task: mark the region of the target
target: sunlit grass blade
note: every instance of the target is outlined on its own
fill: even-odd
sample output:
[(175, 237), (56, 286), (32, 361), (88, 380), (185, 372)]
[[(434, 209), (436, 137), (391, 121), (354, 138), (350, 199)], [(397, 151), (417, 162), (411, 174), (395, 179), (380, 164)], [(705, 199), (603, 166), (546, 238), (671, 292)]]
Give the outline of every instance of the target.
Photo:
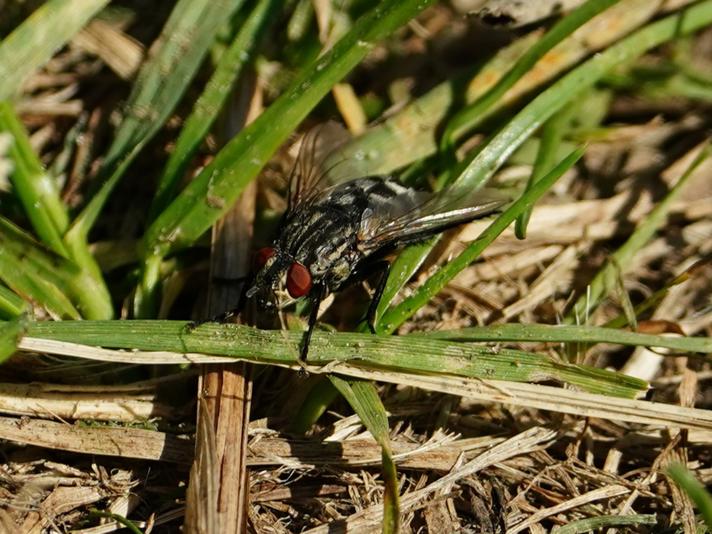
[(26, 20), (0, 43), (0, 100), (10, 99), (18, 90), (25, 78), (49, 60), (55, 52), (65, 44), (99, 11), (108, 4), (110, 0), (50, 0), (40, 7)]
[(399, 529), (399, 498), (397, 472), (391, 449), (387, 413), (381, 401), (375, 386), (372, 382), (357, 380), (348, 380), (329, 374), (329, 379), (358, 415), (361, 421), (371, 433), (382, 449), (382, 470), (384, 478), (384, 516), (382, 528), (382, 533), (396, 533)]
[(588, 0), (559, 21), (523, 55), (519, 59), (507, 73), (488, 91), (474, 102), (460, 110), (448, 122), (441, 139), (441, 150), (450, 151), (457, 137), (464, 132), (474, 127), (486, 117), (488, 112), (519, 79), (529, 72), (544, 55), (576, 30), (601, 12), (615, 4), (620, 0)]
[(67, 228), (69, 221), (66, 209), (60, 198), (56, 181), (45, 170), (31, 146), (26, 132), (9, 102), (0, 102), (0, 131), (6, 131), (11, 135), (13, 140), (10, 146), (9, 155), (13, 162), (12, 183), (38, 238), (47, 246), (58, 254), (66, 256), (67, 252), (63, 240), (63, 235)]
[(347, 34), (299, 75), (285, 92), (261, 115), (219, 152), (213, 162), (200, 173), (157, 219), (147, 232), (145, 242), (145, 255), (164, 255), (173, 250), (190, 245), (230, 208), (243, 189), (258, 173), (277, 149), (328, 91), (364, 58), (377, 42), (386, 37), (431, 4), (433, 0), (408, 0), (402, 1), (389, 0), (382, 2), (359, 19)]
[(68, 236), (73, 248), (85, 247), (86, 236), (117, 183), (137, 154), (162, 126), (189, 85), (221, 26), (241, 4), (243, 0), (180, 0), (174, 8), (159, 37), (151, 47), (148, 60), (144, 62), (135, 82), (125, 110), (125, 116), (116, 133), (102, 165), (101, 176), (106, 180), (74, 222)]
[(677, 198), (690, 177), (694, 174), (695, 169), (712, 154), (712, 147), (707, 143), (669, 192), (640, 224), (623, 245), (612, 254), (610, 259), (596, 275), (591, 282), (586, 293), (579, 298), (565, 318), (566, 323), (581, 323), (586, 322), (589, 316), (616, 285), (620, 269), (629, 264), (637, 252), (650, 240), (665, 221), (671, 206)]
[[(359, 333), (328, 333), (315, 331), (310, 347), (309, 363), (316, 365), (347, 363), (353, 365), (401, 372), (440, 375), (445, 374), (485, 379), (531, 382), (554, 380), (574, 385), (588, 392), (631, 398), (648, 388), (645, 381), (606, 370), (554, 360), (545, 355), (505, 348), (492, 348), (472, 343), (459, 343), (428, 338), (422, 335), (394, 336), (377, 336)], [(293, 364), (297, 361), (303, 332), (261, 330), (242, 325), (206, 323), (192, 330), (186, 322), (170, 321), (124, 321), (118, 322), (96, 321), (37, 323), (31, 324), (28, 336), (105, 347), (186, 353), (202, 353), (242, 358), (253, 363)]]
[(196, 103), (190, 116), (186, 119), (172, 153), (160, 179), (157, 191), (151, 209), (151, 220), (167, 206), (175, 194), (177, 186), (185, 171), (187, 166), (214, 122), (226, 99), (231, 93), (234, 82), (239, 78), (247, 62), (251, 59), (255, 48), (259, 43), (269, 20), (276, 15), (276, 8), (281, 4), (276, 0), (260, 0), (245, 21), (231, 44), (221, 57), (214, 73)]
[(705, 488), (683, 464), (672, 464), (667, 471), (667, 475), (675, 481), (687, 494), (695, 504), (703, 518), (705, 524), (708, 529), (712, 529), (712, 495), (707, 492)]
[(378, 324), (377, 331), (385, 333), (392, 333), (404, 322), (441, 290), (460, 272), (469, 265), (521, 214), (535, 203), (583, 154), (582, 148), (573, 152), (560, 163), (493, 221), (491, 225), (482, 233), (478, 239), (467, 247), (462, 253), (440, 269), (433, 275), (409, 297), (385, 313)]
[(18, 343), (24, 334), (27, 326), (27, 321), (24, 316), (14, 320), (0, 323), (0, 364), (13, 355), (17, 348)]
[(28, 305), (21, 297), (4, 285), (0, 285), (0, 317), (4, 319), (13, 319), (28, 311)]

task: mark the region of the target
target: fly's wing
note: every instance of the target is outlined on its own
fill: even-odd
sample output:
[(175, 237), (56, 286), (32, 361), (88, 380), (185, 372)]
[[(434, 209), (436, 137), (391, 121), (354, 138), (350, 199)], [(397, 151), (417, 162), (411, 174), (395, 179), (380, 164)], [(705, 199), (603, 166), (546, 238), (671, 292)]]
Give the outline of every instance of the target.
[[(299, 143), (298, 155), (289, 178), (287, 214), (291, 214), (296, 210), (314, 201), (328, 187), (332, 185), (330, 177), (331, 168), (324, 168), (324, 163), (328, 157), (333, 160), (332, 154), (351, 137), (343, 126), (333, 120), (314, 127), (304, 134)], [(339, 163), (331, 163), (332, 167)]]
[(405, 190), (387, 203), (372, 202), (368, 213), (364, 214), (359, 237), (361, 250), (367, 255), (390, 246), (400, 246), (418, 241), (494, 212), (511, 200), (500, 192), (490, 189), (482, 189), (474, 193), (466, 193), (453, 188), (434, 195), (403, 188)]

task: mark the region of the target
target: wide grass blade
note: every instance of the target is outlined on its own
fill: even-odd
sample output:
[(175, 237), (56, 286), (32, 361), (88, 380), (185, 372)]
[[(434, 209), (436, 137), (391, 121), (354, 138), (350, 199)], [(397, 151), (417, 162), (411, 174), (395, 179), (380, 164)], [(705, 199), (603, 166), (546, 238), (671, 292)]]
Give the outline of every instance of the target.
[(373, 383), (360, 380), (346, 380), (334, 375), (329, 375), (329, 380), (349, 403), (359, 417), (362, 422), (382, 448), (382, 470), (384, 478), (384, 514), (382, 528), (383, 533), (398, 533), (400, 520), (397, 470), (393, 457), (390, 442), (387, 412)]
[(147, 232), (145, 242), (145, 255), (162, 256), (173, 250), (192, 244), (219, 218), (229, 209), (247, 184), (256, 176), (272, 155), (327, 92), (364, 58), (377, 42), (387, 37), (396, 29), (411, 19), (433, 2), (433, 0), (386, 0), (361, 17), (347, 34), (299, 75), (285, 92), (261, 115), (219, 152), (213, 162), (200, 173), (157, 219)]
[(10, 99), (18, 90), (25, 78), (49, 60), (56, 51), (65, 44), (100, 10), (109, 3), (109, 0), (50, 0), (40, 7), (17, 28), (0, 43), (0, 100)]
[(587, 321), (589, 316), (616, 285), (622, 268), (629, 264), (637, 253), (653, 236), (666, 220), (668, 212), (687, 182), (699, 165), (705, 161), (712, 153), (712, 146), (707, 143), (670, 191), (638, 226), (623, 245), (611, 255), (610, 259), (592, 280), (585, 293), (576, 302), (564, 321), (568, 323), (582, 323)]
[(218, 115), (247, 62), (251, 60), (255, 49), (261, 40), (268, 21), (276, 15), (276, 8), (281, 4), (276, 0), (260, 0), (242, 26), (231, 44), (221, 57), (214, 73), (196, 102), (192, 112), (185, 122), (161, 177), (151, 209), (152, 219), (171, 202), (178, 185), (191, 159), (195, 154)]
[(518, 324), (500, 324), (480, 327), (462, 328), (464, 329), (414, 333), (410, 335), (423, 335), (429, 338), (484, 342), (528, 342), (561, 343), (579, 342), (584, 343), (608, 343), (632, 346), (639, 346), (665, 348), (684, 353), (696, 353), (705, 354), (712, 353), (712, 338), (704, 337), (664, 336), (640, 333), (616, 328), (570, 325)]
[[(310, 346), (309, 363), (316, 365), (346, 363), (362, 367), (370, 367), (399, 372), (439, 375), (446, 374), (486, 379), (531, 382), (554, 380), (571, 384), (591, 392), (631, 398), (648, 388), (646, 382), (611, 371), (554, 360), (548, 356), (519, 350), (488, 347), (472, 343), (462, 343), (428, 338), (422, 335), (385, 336), (356, 333), (327, 333), (316, 331)], [(29, 336), (67, 342), (116, 348), (221, 355), (240, 358), (250, 362), (289, 366), (297, 361), (303, 332), (261, 330), (242, 325), (206, 323), (192, 330), (189, 323), (176, 321), (125, 321), (117, 322), (97, 321), (36, 323), (30, 325)]]
[(495, 219), (476, 241), (471, 244), (458, 256), (452, 260), (433, 275), (412, 295), (384, 314), (377, 326), (377, 332), (392, 333), (404, 322), (441, 290), (460, 272), (473, 262), (514, 220), (534, 204), (556, 181), (565, 172), (583, 155), (583, 149), (577, 149), (561, 162), (548, 174), (535, 184), (502, 214)]
[(13, 138), (9, 151), (9, 156), (15, 165), (11, 175), (14, 188), (37, 235), (44, 244), (58, 254), (66, 256), (67, 251), (63, 241), (63, 235), (69, 225), (69, 220), (66, 208), (60, 198), (56, 181), (45, 170), (30, 144), (28, 135), (9, 102), (0, 102), (0, 131), (7, 131)]

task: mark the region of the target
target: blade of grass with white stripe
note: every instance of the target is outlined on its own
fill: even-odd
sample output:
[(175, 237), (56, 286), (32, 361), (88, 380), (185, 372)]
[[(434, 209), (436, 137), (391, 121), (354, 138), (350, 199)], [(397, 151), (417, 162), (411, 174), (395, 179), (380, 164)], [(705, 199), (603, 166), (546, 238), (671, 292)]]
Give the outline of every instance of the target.
[(588, 287), (586, 293), (580, 297), (565, 318), (564, 322), (569, 324), (574, 323), (578, 324), (586, 321), (589, 316), (616, 285), (619, 278), (620, 270), (630, 263), (635, 255), (654, 235), (666, 220), (668, 212), (690, 177), (694, 174), (695, 169), (712, 154), (712, 147), (708, 142), (665, 197), (655, 207), (646, 218), (642, 221), (624, 244), (612, 254), (610, 259), (595, 276)]
[[(475, 156), (455, 182), (458, 187), (476, 189), (483, 186), (494, 173), (526, 139), (553, 115), (589, 88), (613, 68), (629, 61), (660, 44), (696, 31), (712, 23), (712, 0), (708, 0), (694, 5), (680, 12), (650, 24), (588, 60), (551, 85), (524, 108)], [(420, 292), (384, 314), (379, 323), (379, 331), (391, 332), (428, 300), (418, 296)], [(396, 274), (412, 271), (412, 266), (397, 260), (393, 266), (394, 278), (388, 282), (387, 289), (389, 295), (395, 293), (390, 285), (401, 283)], [(447, 283), (440, 271), (435, 275), (443, 278), (439, 282), (430, 284), (431, 289), (442, 283)], [(453, 276), (459, 271), (452, 269)]]
[(382, 533), (395, 533), (399, 531), (400, 514), (399, 509), (399, 497), (397, 471), (393, 457), (390, 442), (387, 412), (373, 383), (369, 381), (357, 380), (346, 380), (337, 376), (329, 375), (329, 379), (334, 386), (349, 403), (382, 449), (382, 471), (384, 479), (384, 513), (382, 527)]
[(109, 3), (109, 0), (50, 0), (36, 10), (17, 28), (0, 43), (0, 101), (12, 98), (19, 89), (23, 81), (33, 72), (49, 60), (55, 52), (69, 41), (98, 12)]
[(126, 107), (126, 112), (102, 165), (100, 175), (104, 181), (102, 185), (72, 224), (66, 236), (66, 241), (73, 259), (78, 263), (100, 272), (88, 248), (87, 236), (114, 188), (136, 156), (162, 126), (181, 98), (194, 76), (221, 26), (241, 4), (243, 0), (180, 0), (174, 8), (159, 37), (151, 47), (149, 58), (143, 65), (135, 82)]
[(225, 101), (231, 93), (234, 83), (240, 76), (244, 67), (251, 58), (262, 37), (268, 21), (276, 15), (276, 9), (281, 3), (276, 0), (260, 0), (245, 21), (231, 44), (221, 57), (213, 74), (194, 106), (191, 114), (185, 121), (172, 153), (160, 179), (156, 194), (151, 209), (151, 220), (168, 205), (174, 196), (177, 186), (185, 171), (188, 164), (213, 124)]
[(583, 149), (579, 148), (570, 154), (544, 177), (536, 183), (515, 202), (493, 221), (483, 233), (458, 256), (445, 265), (434, 274), (410, 296), (396, 306), (387, 311), (379, 321), (377, 327), (377, 333), (392, 333), (404, 322), (441, 290), (460, 272), (474, 261), (514, 220), (534, 204), (583, 154)]
[[(569, 383), (587, 391), (631, 398), (647, 388), (647, 382), (607, 370), (557, 361), (545, 355), (511, 349), (486, 347), (472, 343), (462, 343), (428, 338), (422, 335), (384, 336), (356, 333), (335, 333), (315, 332), (310, 347), (309, 363), (316, 365), (347, 363), (357, 366), (438, 376), (445, 374), (486, 379), (528, 382), (551, 380)], [(92, 321), (70, 322), (36, 323), (30, 325), (29, 336), (52, 340), (115, 348), (209, 354), (236, 357), (255, 363), (290, 365), (297, 362), (303, 332), (261, 330), (242, 325), (206, 323), (191, 330), (188, 323), (176, 321)]]
[(12, 159), (14, 166), (11, 176), (13, 186), (40, 241), (58, 254), (66, 256), (67, 252), (62, 237), (68, 226), (69, 220), (66, 208), (60, 198), (56, 181), (45, 170), (30, 144), (28, 135), (9, 102), (0, 102), (0, 130), (9, 132), (13, 139), (8, 155)]
[(1, 364), (15, 353), (19, 342), (26, 330), (27, 324), (27, 319), (23, 316), (11, 321), (0, 323), (0, 364)]
[(646, 525), (658, 525), (658, 520), (655, 514), (638, 514), (636, 515), (607, 515), (587, 518), (571, 522), (564, 526), (556, 527), (552, 530), (552, 534), (571, 534), (588, 533), (606, 527)]

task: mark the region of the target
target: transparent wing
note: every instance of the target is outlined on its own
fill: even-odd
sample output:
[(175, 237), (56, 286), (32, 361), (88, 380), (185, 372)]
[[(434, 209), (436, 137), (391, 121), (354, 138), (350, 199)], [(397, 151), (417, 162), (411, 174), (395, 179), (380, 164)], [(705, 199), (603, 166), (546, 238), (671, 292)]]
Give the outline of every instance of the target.
[(404, 191), (388, 202), (372, 204), (371, 212), (364, 216), (359, 236), (361, 244), (360, 248), (368, 255), (385, 247), (413, 243), (491, 213), (508, 203), (511, 199), (498, 191), (490, 189), (482, 189), (474, 193), (467, 193), (453, 189), (434, 194), (423, 193), (404, 188)]
[[(297, 157), (289, 177), (288, 196), (288, 213), (292, 213), (300, 207), (311, 202), (320, 195), (322, 191), (333, 184), (333, 180), (330, 176), (332, 168), (339, 165), (340, 159), (332, 157), (338, 148), (351, 138), (348, 132), (341, 124), (330, 121), (311, 128), (300, 138)], [(329, 169), (323, 166), (328, 156), (331, 162)]]

